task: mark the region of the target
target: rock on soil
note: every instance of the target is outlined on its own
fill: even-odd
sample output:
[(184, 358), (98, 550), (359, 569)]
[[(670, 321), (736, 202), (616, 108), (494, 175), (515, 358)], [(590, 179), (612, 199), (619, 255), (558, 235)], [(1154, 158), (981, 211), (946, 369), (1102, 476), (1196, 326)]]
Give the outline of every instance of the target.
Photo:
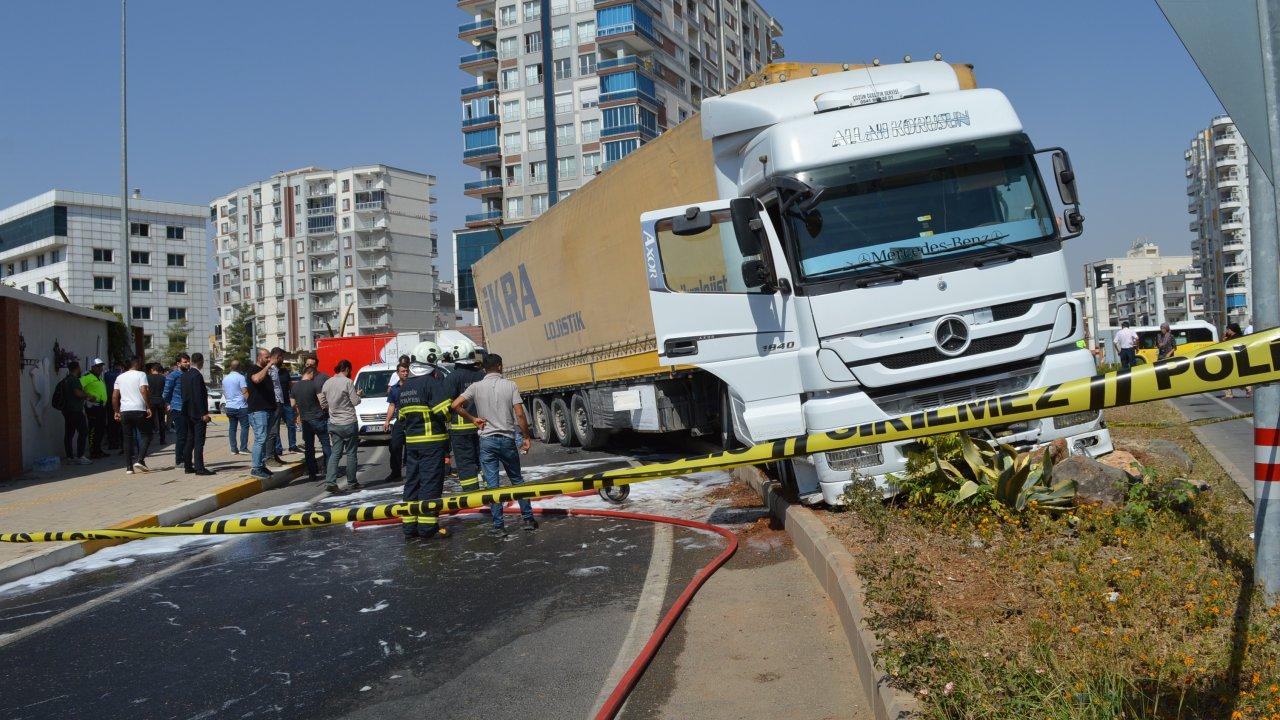
[(1140, 459), (1145, 460), (1146, 464), (1166, 464), (1187, 473), (1192, 471), (1192, 459), (1186, 451), (1176, 443), (1167, 439), (1153, 438), (1139, 440), (1125, 441), (1125, 447), (1136, 454), (1148, 456)]
[(1055, 483), (1063, 480), (1074, 479), (1077, 484), (1077, 498), (1079, 502), (1096, 503), (1107, 505), (1123, 505), (1126, 501), (1130, 476), (1126, 471), (1082, 455), (1075, 455), (1056, 465), (1053, 470), (1053, 479)]

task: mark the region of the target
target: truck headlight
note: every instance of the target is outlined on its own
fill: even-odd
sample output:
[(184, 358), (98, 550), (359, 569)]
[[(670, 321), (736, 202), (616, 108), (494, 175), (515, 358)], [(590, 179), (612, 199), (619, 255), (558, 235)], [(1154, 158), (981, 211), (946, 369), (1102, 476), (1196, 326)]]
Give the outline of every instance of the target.
[(1091, 424), (1099, 419), (1100, 414), (1096, 411), (1086, 411), (1056, 416), (1053, 419), (1054, 429), (1061, 429), (1080, 425)]

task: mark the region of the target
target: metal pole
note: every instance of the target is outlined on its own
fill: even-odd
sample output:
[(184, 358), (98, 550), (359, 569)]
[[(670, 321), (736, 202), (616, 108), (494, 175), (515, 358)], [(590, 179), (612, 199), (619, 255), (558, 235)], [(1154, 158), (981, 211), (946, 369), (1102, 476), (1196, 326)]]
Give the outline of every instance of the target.
[(558, 202), (558, 140), (556, 133), (555, 87), (551, 11), (550, 0), (541, 0), (541, 29), (542, 41), (544, 125), (547, 183), (547, 210)]
[(127, 0), (121, 0), (120, 77), (121, 182), (121, 211), (120, 215), (121, 229), (123, 296), (122, 319), (129, 332), (129, 343), (133, 343), (130, 297), (131, 290), (129, 237), (130, 233), (128, 209), (127, 122), (127, 61), (126, 44)]
[[(1280, 429), (1280, 385), (1260, 385), (1254, 393), (1255, 459), (1255, 581), (1263, 588), (1269, 604), (1280, 602)], [(1255, 331), (1277, 327), (1280, 323), (1280, 274), (1277, 270), (1278, 246), (1277, 208), (1280, 204), (1275, 187), (1259, 167), (1249, 173), (1250, 197), (1251, 267), (1256, 270), (1251, 276), (1253, 301), (1252, 314)], [(1280, 8), (1271, 8), (1272, 0), (1257, 0), (1261, 39), (1264, 91), (1271, 148), (1269, 158), (1253, 158), (1259, 162), (1268, 162), (1273, 170), (1280, 167), (1280, 115), (1276, 106), (1280, 99), (1280, 50), (1277, 46), (1276, 22), (1280, 22)]]

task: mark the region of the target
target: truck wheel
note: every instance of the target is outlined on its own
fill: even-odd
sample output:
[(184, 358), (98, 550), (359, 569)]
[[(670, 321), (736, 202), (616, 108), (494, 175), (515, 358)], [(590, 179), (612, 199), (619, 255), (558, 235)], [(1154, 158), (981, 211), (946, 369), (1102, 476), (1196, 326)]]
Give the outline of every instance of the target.
[(551, 404), (551, 417), (552, 425), (561, 445), (566, 448), (577, 446), (577, 438), (574, 432), (570, 409), (562, 398), (555, 398)]
[(584, 449), (595, 450), (604, 446), (608, 436), (607, 430), (597, 428), (593, 426), (589, 409), (589, 403), (585, 394), (576, 392), (572, 397), (570, 407), (574, 433)]
[(790, 502), (795, 503), (799, 501), (799, 495), (798, 484), (793, 465), (791, 460), (780, 460), (774, 464), (779, 484), (780, 484), (783, 496)]
[(554, 433), (551, 421), (551, 413), (546, 400), (540, 397), (535, 397), (532, 402), (532, 429), (537, 439), (545, 444), (554, 442)]

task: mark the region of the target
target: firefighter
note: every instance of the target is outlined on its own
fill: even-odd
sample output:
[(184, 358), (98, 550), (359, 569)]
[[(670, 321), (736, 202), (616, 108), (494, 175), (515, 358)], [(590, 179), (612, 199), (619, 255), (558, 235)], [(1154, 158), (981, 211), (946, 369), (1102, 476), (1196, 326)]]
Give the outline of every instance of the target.
[[(403, 426), (405, 440), (404, 501), (426, 501), (441, 498), (443, 489), (444, 459), (448, 449), (448, 417), (451, 400), (445, 386), (444, 374), (433, 366), (440, 356), (439, 348), (432, 342), (422, 342), (414, 349), (410, 376), (401, 382), (397, 408), (398, 424)], [(438, 511), (434, 510), (421, 515), (402, 518), (405, 538), (448, 536), (448, 531), (439, 524)]]
[[(478, 427), (456, 412), (450, 412), (449, 435), (453, 463), (462, 492), (468, 492), (480, 489), (479, 470), (479, 442)], [(454, 368), (445, 379), (448, 398), (452, 401), (460, 396), (471, 384), (483, 378), (485, 374), (479, 367), (476, 348), (470, 340), (464, 338), (452, 346), (446, 354), (454, 359)], [(474, 405), (470, 402), (465, 406), (470, 413), (475, 414)]]

